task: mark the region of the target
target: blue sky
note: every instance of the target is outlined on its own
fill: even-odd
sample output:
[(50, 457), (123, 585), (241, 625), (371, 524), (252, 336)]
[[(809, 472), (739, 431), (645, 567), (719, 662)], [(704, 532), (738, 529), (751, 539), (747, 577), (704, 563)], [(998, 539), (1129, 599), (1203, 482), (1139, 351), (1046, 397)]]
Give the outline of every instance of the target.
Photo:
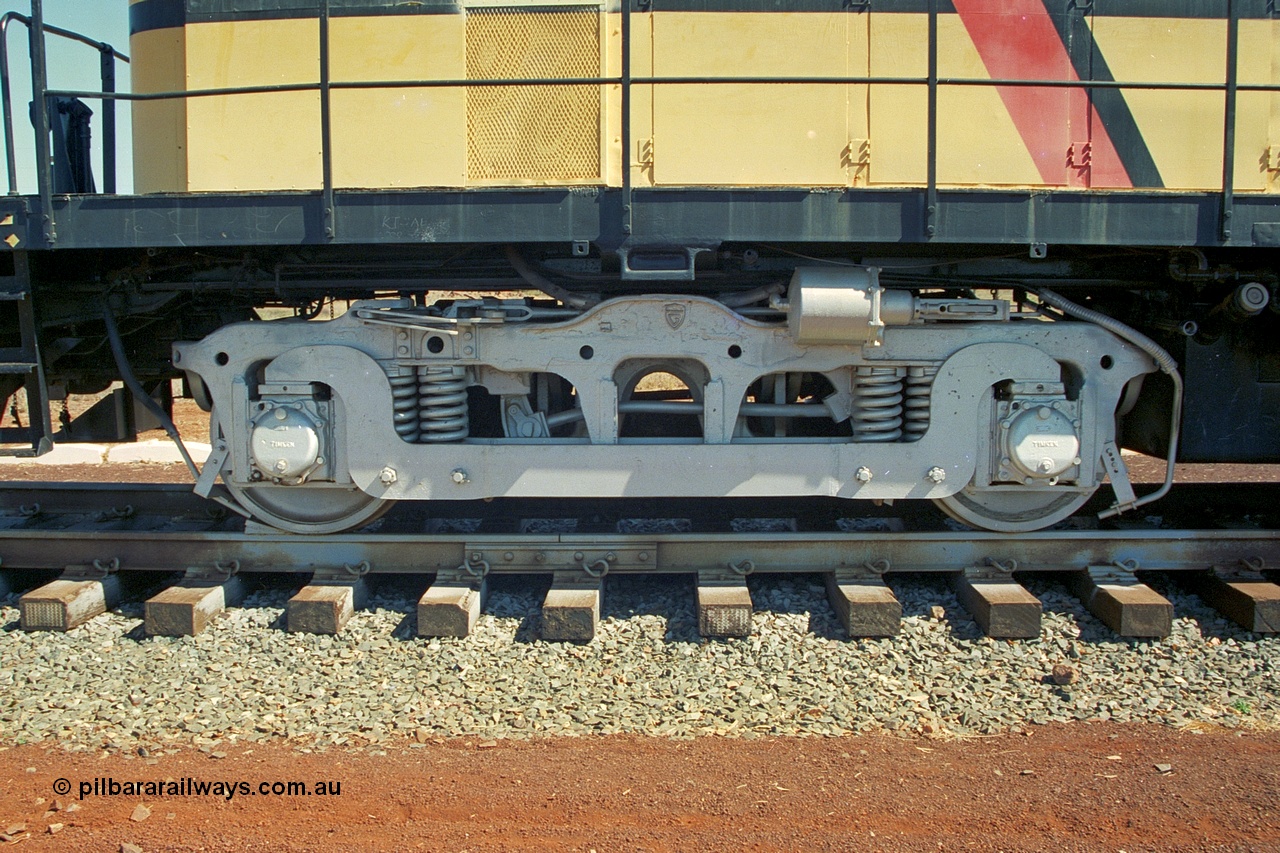
[[(73, 30), (100, 41), (105, 41), (124, 54), (129, 53), (127, 0), (44, 0), (45, 23)], [(17, 160), (20, 193), (35, 192), (34, 138), (27, 111), (31, 96), (26, 28), (15, 22), (8, 32)], [(101, 90), (98, 53), (86, 46), (55, 37), (48, 37), (48, 71), (51, 86), (64, 89)], [(132, 182), (130, 111), (126, 102), (117, 105), (118, 149), (117, 160), (118, 190), (128, 192)], [(101, 189), (101, 101), (86, 102), (94, 110), (93, 129), (95, 179)], [(128, 66), (118, 65), (117, 70), (117, 89), (129, 91)], [(28, 0), (10, 0), (5, 9), (30, 14)]]

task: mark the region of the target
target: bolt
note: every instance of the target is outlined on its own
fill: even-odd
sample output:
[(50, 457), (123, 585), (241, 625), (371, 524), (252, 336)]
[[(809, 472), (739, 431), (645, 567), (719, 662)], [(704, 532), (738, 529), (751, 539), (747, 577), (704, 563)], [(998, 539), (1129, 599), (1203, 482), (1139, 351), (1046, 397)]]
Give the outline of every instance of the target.
[(466, 346), (463, 350), (463, 355), (470, 356), (474, 354), (474, 348), (470, 346)]
[(573, 559), (580, 562), (585, 558), (583, 552), (574, 552)]
[(470, 562), (477, 563), (483, 560), (483, 552), (472, 552), (470, 556)]
[(1055, 466), (1054, 460), (1047, 458), (1041, 460), (1038, 466), (1038, 470), (1043, 473), (1048, 473), (1052, 471)]
[(318, 465), (322, 465), (326, 462), (323, 456), (317, 456), (315, 462)]
[(860, 466), (855, 473), (855, 479), (863, 484), (870, 482), (873, 478), (873, 473), (867, 466)]
[(514, 560), (514, 553), (510, 551), (504, 552), (503, 559), (509, 562)]
[(637, 558), (639, 562), (647, 562), (649, 558), (649, 554), (645, 551), (638, 552)]
[(1041, 406), (1036, 413), (1041, 420), (1045, 420), (1050, 418), (1052, 414), (1052, 410), (1046, 406)]
[(938, 485), (946, 480), (946, 472), (943, 468), (936, 466), (930, 469), (927, 475), (929, 480)]
[(398, 349), (398, 354), (403, 355), (407, 355), (409, 351), (408, 346), (399, 346)]
[(287, 412), (284, 408), (279, 408), (275, 410), (275, 418), (278, 420), (285, 420), (287, 417)]
[(545, 552), (539, 552), (536, 553), (534, 558), (536, 563), (540, 564), (544, 564), (547, 560), (547, 556)]
[(395, 483), (398, 478), (397, 472), (389, 466), (386, 466), (380, 473), (379, 480), (385, 486), (389, 486)]
[(464, 469), (459, 468), (453, 470), (450, 475), (453, 482), (460, 485), (465, 484), (470, 482), (469, 475)]
[(288, 462), (284, 459), (280, 459), (275, 463), (274, 468), (277, 472), (284, 473), (288, 468)]

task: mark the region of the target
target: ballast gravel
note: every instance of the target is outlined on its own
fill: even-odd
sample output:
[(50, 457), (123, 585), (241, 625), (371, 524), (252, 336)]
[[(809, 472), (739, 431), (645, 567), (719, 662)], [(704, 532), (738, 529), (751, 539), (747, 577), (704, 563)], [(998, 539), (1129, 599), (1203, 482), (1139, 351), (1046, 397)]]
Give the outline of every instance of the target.
[[(412, 743), (459, 735), (487, 739), (628, 732), (670, 737), (844, 734), (878, 731), (939, 736), (991, 734), (1059, 721), (1144, 721), (1179, 726), (1280, 727), (1280, 638), (1246, 633), (1173, 585), (1160, 589), (1176, 606), (1172, 635), (1156, 642), (1118, 639), (1057, 582), (1032, 578), (1027, 587), (1045, 603), (1042, 636), (1032, 641), (993, 640), (982, 635), (941, 578), (889, 578), (905, 610), (900, 636), (881, 640), (849, 640), (829, 608), (819, 576), (753, 576), (754, 635), (742, 640), (704, 641), (697, 634), (692, 581), (684, 577), (609, 578), (598, 636), (591, 644), (548, 643), (536, 638), (544, 584), (529, 578), (495, 578), (474, 635), (464, 639), (419, 639), (413, 634), (418, 588), (406, 580), (383, 582), (339, 636), (292, 635), (283, 631), (283, 611), (291, 589), (264, 585), (195, 638), (145, 638), (139, 600), (66, 633), (20, 631), (15, 595), (0, 605), (0, 743), (56, 741), (71, 749), (203, 746), (289, 737), (302, 748), (373, 745), (406, 737)], [(1070, 669), (1075, 680), (1054, 679), (1055, 667)]]

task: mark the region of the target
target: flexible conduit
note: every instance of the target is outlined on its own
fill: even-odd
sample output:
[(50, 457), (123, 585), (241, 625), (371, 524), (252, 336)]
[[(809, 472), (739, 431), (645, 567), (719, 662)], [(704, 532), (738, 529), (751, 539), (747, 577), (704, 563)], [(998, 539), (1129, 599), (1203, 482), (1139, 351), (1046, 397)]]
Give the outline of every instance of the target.
[(1169, 492), (1173, 483), (1175, 464), (1180, 434), (1180, 427), (1183, 399), (1183, 383), (1175, 359), (1152, 339), (1116, 319), (1077, 304), (1050, 290), (1035, 291), (1043, 302), (1062, 311), (1071, 317), (1098, 325), (1137, 347), (1152, 357), (1161, 371), (1169, 376), (1174, 386), (1174, 396), (1171, 414), (1170, 432), (1165, 479), (1161, 487), (1154, 492), (1125, 505), (1118, 503), (1098, 514), (1099, 519), (1109, 518), (1158, 500)]

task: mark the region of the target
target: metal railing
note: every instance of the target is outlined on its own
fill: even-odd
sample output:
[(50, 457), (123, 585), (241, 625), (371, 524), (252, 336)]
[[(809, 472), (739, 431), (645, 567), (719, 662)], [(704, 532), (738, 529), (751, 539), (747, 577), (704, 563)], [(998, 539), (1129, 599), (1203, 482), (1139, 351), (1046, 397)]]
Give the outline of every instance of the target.
[[(631, 103), (632, 86), (695, 85), (816, 85), (919, 86), (927, 88), (927, 156), (922, 238), (932, 238), (937, 234), (938, 188), (938, 90), (943, 87), (1037, 88), (1093, 91), (1101, 89), (1224, 93), (1224, 112), (1220, 236), (1223, 242), (1230, 240), (1234, 198), (1234, 175), (1237, 95), (1241, 92), (1280, 92), (1277, 84), (1239, 84), (1238, 79), (1239, 22), (1237, 0), (1227, 0), (1227, 33), (1224, 83), (942, 77), (939, 73), (938, 0), (928, 0), (927, 76), (836, 75), (824, 76), (633, 76), (631, 65), (632, 0), (621, 3), (621, 72), (618, 76), (359, 81), (333, 81), (330, 69), (330, 0), (317, 0), (319, 75), (318, 82), (213, 88), (137, 94), (115, 92), (113, 59), (128, 60), (107, 45), (43, 23), (42, 0), (32, 0), (30, 19), (12, 12), (0, 19), (0, 36), (8, 20), (18, 20), (30, 26), (33, 93), (36, 106), (38, 179), (48, 242), (57, 240), (49, 189), (51, 185), (47, 104), (50, 98), (79, 98), (88, 100), (142, 102), (211, 97), (294, 92), (319, 92), (324, 229), (327, 239), (336, 239), (338, 232), (334, 206), (331, 94), (336, 90), (376, 90), (410, 88), (469, 88), (495, 86), (619, 85), (621, 90), (622, 194), (622, 234), (631, 234), (633, 191), (630, 163), (632, 146)], [(48, 89), (43, 39), (46, 32), (83, 42), (103, 52), (103, 92)], [(14, 183), (12, 129), (9, 114), (7, 60), (0, 37), (0, 64), (4, 65), (3, 93), (11, 193)], [(111, 163), (108, 193), (114, 190), (114, 156), (105, 150), (115, 145), (114, 109), (104, 113), (104, 161)]]
[[(3, 116), (3, 130), (7, 164), (8, 194), (18, 195), (15, 141), (11, 91), (8, 34), (10, 23), (17, 22), (27, 27), (34, 57), (37, 32), (52, 34), (91, 47), (99, 52), (102, 90), (94, 96), (109, 96), (116, 92), (115, 61), (129, 62), (129, 58), (106, 43), (93, 40), (81, 34), (55, 26), (43, 24), (40, 0), (34, 0), (32, 17), (11, 11), (0, 16), (0, 106)], [(114, 101), (104, 97), (104, 103), (109, 105), (102, 115), (103, 139), (103, 191), (110, 194), (116, 192), (116, 118)], [(32, 61), (33, 104), (45, 103), (47, 116), (47, 98), (55, 93), (46, 93), (45, 99), (38, 96), (42, 87), (35, 86), (37, 64)], [(39, 37), (41, 52), (43, 56), (43, 38)]]

